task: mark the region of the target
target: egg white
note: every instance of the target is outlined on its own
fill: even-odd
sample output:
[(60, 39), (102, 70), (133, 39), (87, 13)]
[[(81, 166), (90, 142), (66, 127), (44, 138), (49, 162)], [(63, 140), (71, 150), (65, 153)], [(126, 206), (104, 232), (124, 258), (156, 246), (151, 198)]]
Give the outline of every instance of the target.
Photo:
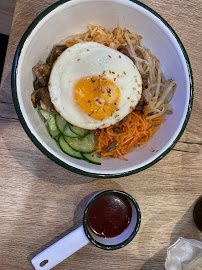
[[(56, 61), (51, 72), (49, 83), (49, 89), (51, 100), (59, 114), (68, 122), (76, 126), (90, 130), (107, 127), (115, 124), (125, 117), (131, 111), (131, 107), (135, 108), (141, 97), (142, 89), (142, 81), (141, 76), (137, 68), (131, 60), (126, 56), (115, 50), (98, 43), (92, 42), (85, 42), (83, 43), (79, 43), (71, 47), (66, 49)], [(90, 76), (97, 76), (102, 75), (105, 70), (105, 77), (113, 82), (115, 77), (116, 79), (115, 83), (120, 88), (120, 99), (118, 105), (119, 110), (109, 117), (102, 120), (97, 120), (89, 116), (79, 108), (74, 99), (73, 89), (76, 82), (83, 77)], [(119, 73), (119, 79), (117, 76)]]

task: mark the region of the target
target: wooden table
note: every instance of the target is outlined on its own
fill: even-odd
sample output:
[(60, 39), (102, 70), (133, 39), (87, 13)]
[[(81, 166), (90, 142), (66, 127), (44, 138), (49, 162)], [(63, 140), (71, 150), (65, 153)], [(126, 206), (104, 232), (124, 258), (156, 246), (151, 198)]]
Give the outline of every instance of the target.
[(174, 243), (179, 237), (192, 238), (202, 241), (202, 235), (195, 225), (192, 218), (194, 203), (202, 192), (202, 85), (202, 26), (202, 0), (185, 0), (176, 2), (175, 0), (157, 0), (143, 1), (163, 16), (173, 27), (181, 39), (190, 57), (195, 81), (195, 96), (193, 109), (189, 123), (184, 134), (173, 150), (162, 160), (152, 167), (138, 174), (118, 179), (94, 179), (78, 175), (61, 168), (50, 160), (38, 150), (25, 133), (16, 115), (12, 101), (10, 81), (11, 66), (15, 50), (22, 35), (28, 26), (39, 13), (55, 1), (51, 0), (17, 0), (5, 64), (0, 95), (0, 252), (0, 270), (14, 270), (32, 269), (30, 259), (40, 251), (80, 225), (82, 221), (82, 214), (86, 204), (92, 193), (105, 189), (120, 189), (130, 193), (137, 201), (141, 209), (142, 217), (142, 223), (139, 233), (131, 243), (122, 249), (114, 251), (106, 251), (95, 248), (92, 244), (86, 246), (63, 262), (55, 268), (59, 270), (68, 269), (74, 270), (81, 269), (96, 270), (108, 269), (154, 270), (164, 269), (167, 247)]

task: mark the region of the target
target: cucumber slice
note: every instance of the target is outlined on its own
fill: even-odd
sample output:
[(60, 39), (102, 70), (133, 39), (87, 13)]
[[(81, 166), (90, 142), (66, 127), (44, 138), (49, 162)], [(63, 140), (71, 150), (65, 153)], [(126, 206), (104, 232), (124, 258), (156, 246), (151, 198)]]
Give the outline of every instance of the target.
[(44, 117), (48, 123), (48, 130), (50, 135), (57, 140), (57, 138), (60, 134), (60, 130), (57, 127), (56, 122), (56, 118), (55, 114), (52, 114), (45, 110), (41, 109), (39, 110), (41, 114)]
[(83, 156), (85, 160), (86, 160), (91, 163), (98, 165), (101, 165), (101, 163), (99, 159), (96, 154), (96, 152), (92, 152), (94, 153), (82, 153)]
[(39, 109), (39, 111), (41, 114), (45, 119), (45, 120), (49, 122), (54, 116), (54, 114), (52, 114), (45, 110), (41, 109)]
[(70, 124), (69, 123), (69, 128), (70, 126), (71, 131), (78, 135), (82, 137), (86, 136), (89, 132), (88, 130), (77, 127)]
[(60, 130), (58, 129), (56, 124), (55, 115), (52, 115), (52, 118), (49, 120), (48, 125), (48, 130), (51, 136), (51, 137), (55, 138), (56, 137), (60, 134)]
[(74, 138), (80, 136), (76, 134), (70, 130), (68, 122), (62, 118), (58, 113), (56, 116), (56, 124), (61, 133), (62, 133), (66, 136), (72, 137)]
[(53, 138), (58, 142), (59, 140), (60, 135), (61, 137), (61, 133), (57, 136)]
[(67, 123), (58, 113), (56, 116), (56, 124), (61, 133), (63, 133), (64, 130), (67, 124)]
[(59, 139), (59, 142), (58, 142), (61, 149), (61, 150), (70, 156), (78, 159), (83, 159), (83, 157), (81, 153), (73, 150), (64, 139), (63, 135), (61, 135)]
[(69, 125), (68, 123), (63, 132), (64, 135), (70, 137), (74, 138), (79, 137), (79, 135), (74, 133), (75, 132), (72, 132), (69, 126)]
[(89, 134), (84, 137), (73, 138), (65, 136), (64, 137), (65, 140), (69, 145), (71, 147), (76, 151), (86, 153), (90, 153), (95, 151), (95, 145), (94, 136), (93, 134)]

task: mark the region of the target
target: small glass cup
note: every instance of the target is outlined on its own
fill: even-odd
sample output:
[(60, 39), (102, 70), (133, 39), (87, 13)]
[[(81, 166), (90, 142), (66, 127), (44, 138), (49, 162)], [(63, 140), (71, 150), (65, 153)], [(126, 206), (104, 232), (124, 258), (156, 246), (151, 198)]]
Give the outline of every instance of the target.
[[(36, 270), (47, 270), (51, 269), (62, 261), (70, 256), (78, 250), (90, 242), (97, 247), (102, 249), (109, 250), (113, 250), (121, 248), (128, 244), (134, 238), (138, 231), (140, 226), (141, 220), (141, 214), (140, 209), (137, 203), (134, 198), (127, 193), (122, 191), (116, 190), (107, 190), (95, 194), (88, 203), (84, 213), (83, 220), (83, 224), (78, 228), (58, 241), (48, 248), (40, 253), (32, 259), (32, 263)], [(130, 222), (127, 228), (120, 234), (116, 236), (108, 238), (100, 237), (94, 233), (89, 229), (87, 221), (89, 211), (94, 202), (103, 196), (109, 194), (116, 194), (121, 195), (127, 198), (131, 206), (132, 212), (132, 217)]]

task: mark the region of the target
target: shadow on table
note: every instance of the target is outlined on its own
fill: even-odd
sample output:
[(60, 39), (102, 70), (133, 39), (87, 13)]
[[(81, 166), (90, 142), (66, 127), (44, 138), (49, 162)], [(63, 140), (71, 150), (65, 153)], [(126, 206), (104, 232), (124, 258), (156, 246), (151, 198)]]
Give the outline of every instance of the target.
[[(158, 252), (144, 263), (140, 269), (141, 270), (155, 270), (164, 269), (163, 266), (164, 266), (167, 255), (167, 248), (176, 242), (178, 238), (183, 237), (189, 239), (195, 239), (201, 241), (201, 234), (199, 230), (197, 228), (193, 220), (193, 209), (196, 202), (194, 202), (178, 223), (176, 225), (173, 230), (171, 234), (170, 240), (170, 244)], [(186, 229), (190, 227), (190, 230)]]
[(87, 204), (91, 198), (96, 192), (94, 192), (90, 194), (83, 198), (77, 206), (74, 213), (73, 224), (73, 226), (62, 233), (44, 245), (35, 251), (28, 255), (27, 259), (31, 266), (33, 267), (31, 263), (31, 260), (38, 254), (47, 248), (52, 245), (65, 236), (73, 231), (77, 228), (82, 225), (83, 215), (85, 209)]

